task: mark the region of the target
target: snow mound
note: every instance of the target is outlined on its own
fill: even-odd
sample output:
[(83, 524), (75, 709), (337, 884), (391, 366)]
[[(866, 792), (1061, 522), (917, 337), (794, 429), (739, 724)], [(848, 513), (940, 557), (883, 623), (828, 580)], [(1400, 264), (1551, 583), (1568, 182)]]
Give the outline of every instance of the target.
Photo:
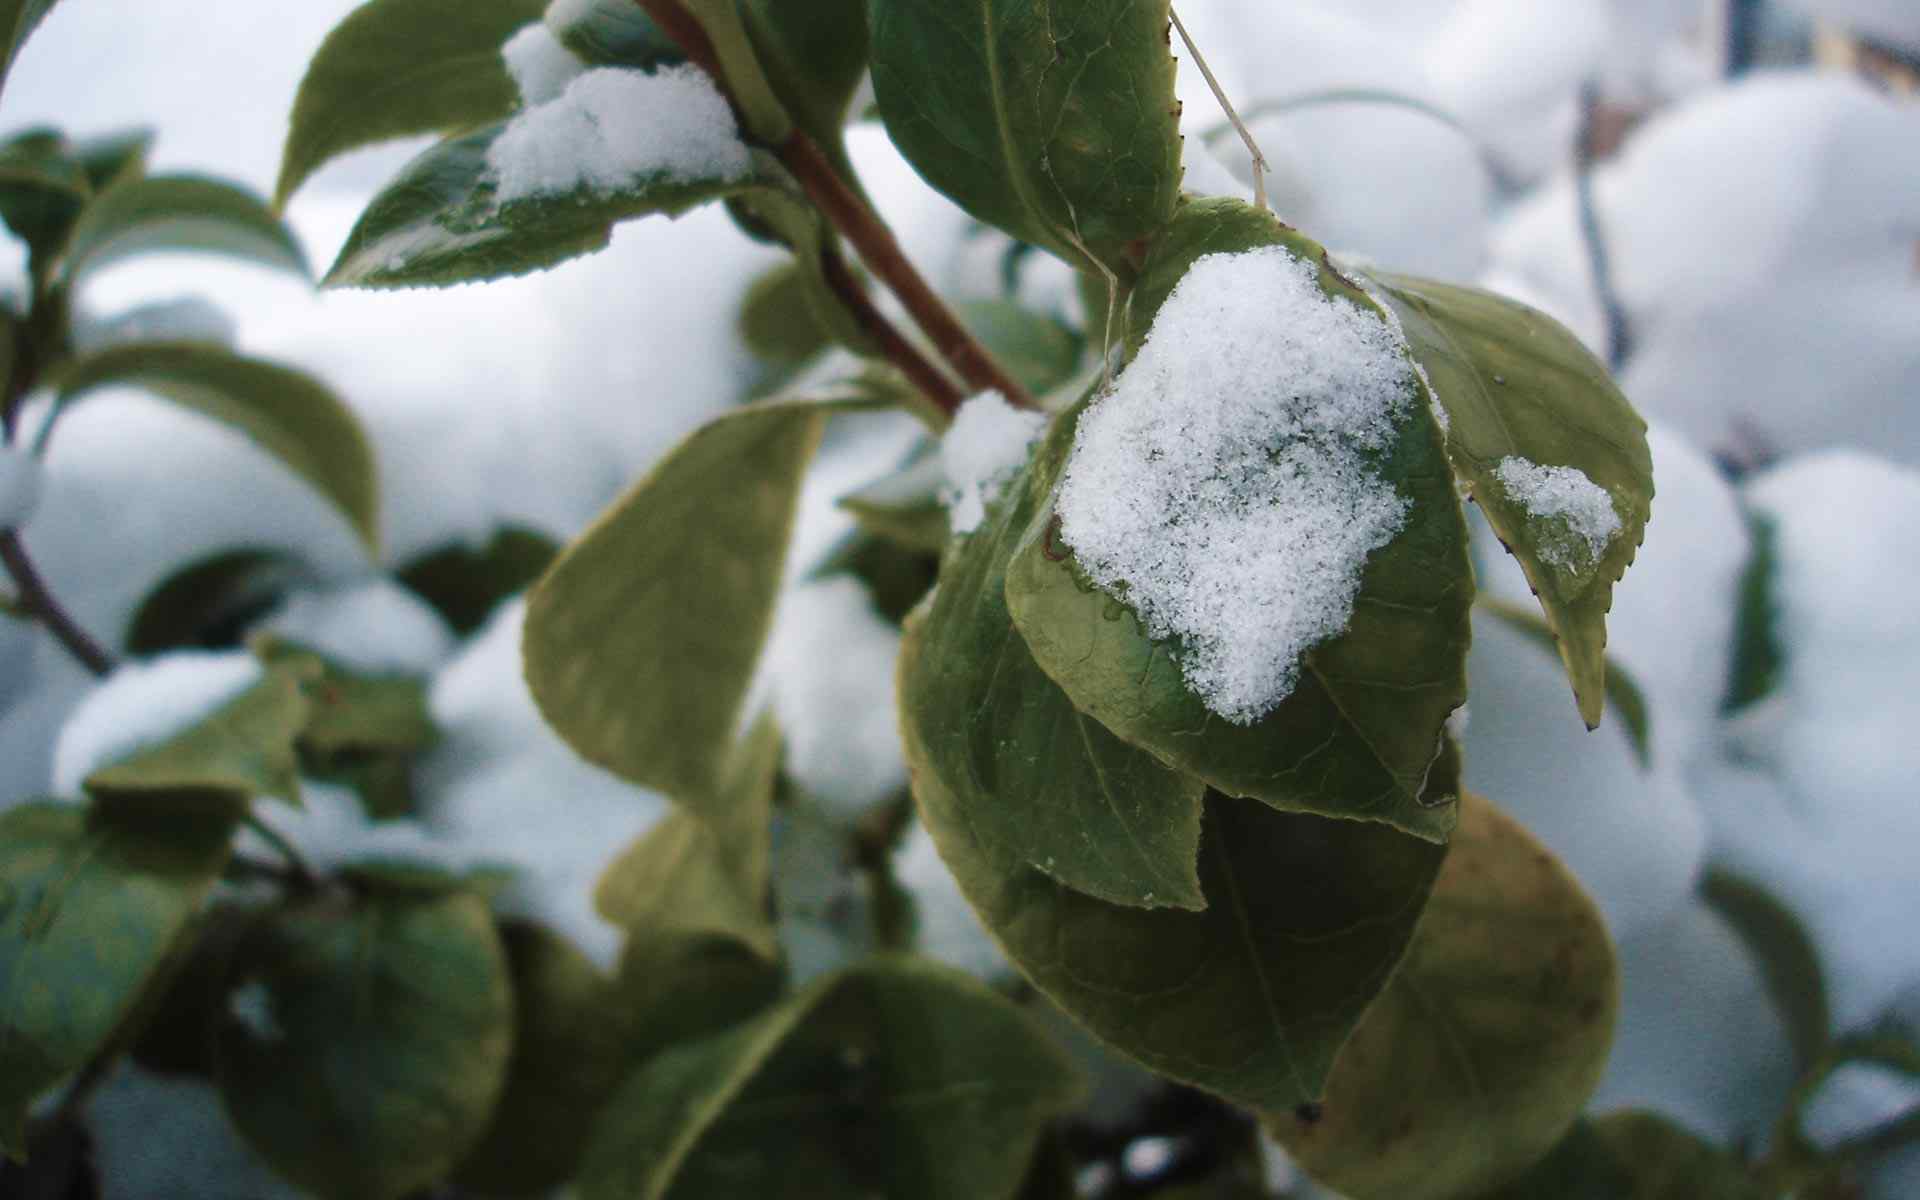
[[(1576, 467), (1546, 467), (1518, 456), (1507, 456), (1496, 465), (1495, 475), (1509, 497), (1528, 511), (1530, 522), (1546, 533), (1539, 548), (1541, 558), (1550, 564), (1571, 571), (1585, 570), (1599, 559), (1623, 526), (1609, 493)], [(1566, 536), (1557, 536), (1556, 524), (1564, 527)]]
[(559, 97), (573, 80), (588, 70), (588, 64), (568, 50), (541, 21), (520, 28), (502, 47), (501, 56), (519, 91), (523, 106), (532, 107), (545, 104)]
[(973, 532), (985, 518), (986, 509), (1026, 464), (1032, 444), (1039, 438), (1047, 422), (1043, 414), (1015, 409), (998, 391), (990, 391), (971, 398), (964, 403), (941, 441), (940, 455), (947, 482), (945, 501), (949, 509), (952, 532), (957, 535)]
[(373, 675), (413, 675), (431, 672), (451, 653), (455, 638), (438, 613), (411, 592), (384, 578), (368, 582), (326, 591), (305, 591), (294, 594), (264, 623), (264, 629), (318, 653), (351, 671)]
[(1248, 725), (1284, 701), (1297, 682), (1300, 655), (1346, 629), (1368, 556), (1402, 529), (1410, 503), (1377, 473), (1368, 456), (1390, 446), (1419, 386), (1399, 338), (1379, 315), (1321, 291), (1317, 267), (1279, 247), (1207, 256), (1196, 261), (1157, 314), (1146, 343), (1110, 391), (1082, 417), (1057, 501), (1062, 536), (1096, 584), (1125, 597), (1156, 639), (1178, 638), (1185, 679), (1213, 712)]
[(120, 667), (79, 704), (60, 731), (54, 754), (53, 786), (60, 795), (79, 794), (83, 781), (96, 771), (165, 742), (207, 718), (259, 682), (265, 673), (260, 663), (247, 653), (183, 651)]

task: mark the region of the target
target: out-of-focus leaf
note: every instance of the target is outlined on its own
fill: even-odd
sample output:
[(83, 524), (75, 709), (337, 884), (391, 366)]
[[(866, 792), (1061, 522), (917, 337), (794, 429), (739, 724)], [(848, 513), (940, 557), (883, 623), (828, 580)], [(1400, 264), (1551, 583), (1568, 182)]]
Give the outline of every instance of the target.
[(62, 266), (68, 285), (78, 287), (95, 271), (131, 256), (158, 251), (188, 251), (232, 257), (310, 279), (306, 257), (295, 234), (249, 190), (229, 182), (197, 175), (167, 175), (129, 178), (99, 194), (84, 209), (66, 241)]
[(146, 127), (136, 127), (78, 140), (72, 147), (73, 158), (82, 167), (94, 191), (104, 191), (117, 183), (144, 173), (147, 157), (156, 138), (156, 131)]
[(291, 367), (232, 354), (224, 349), (199, 342), (133, 342), (110, 347), (65, 365), (52, 380), (67, 405), (110, 385), (137, 387), (234, 428), (291, 469), (339, 509), (371, 552), (378, 546), (377, 476), (371, 443), (351, 409), (317, 379)]
[(1799, 919), (1787, 906), (1757, 883), (1720, 867), (1710, 870), (1700, 884), (1702, 897), (1730, 926), (1749, 949), (1787, 1028), (1800, 1072), (1809, 1071), (1824, 1053), (1832, 1037), (1832, 1024), (1823, 970), (1817, 946)]
[(1754, 541), (1751, 556), (1742, 576), (1729, 682), (1721, 710), (1727, 715), (1737, 712), (1771, 694), (1778, 687), (1787, 659), (1778, 629), (1779, 605), (1777, 594), (1778, 525), (1772, 518), (1756, 513), (1748, 518)]
[(127, 653), (143, 656), (184, 648), (224, 648), (237, 645), (247, 626), (277, 606), (287, 593), (307, 578), (308, 570), (281, 551), (262, 549), (226, 551), (192, 563), (166, 579), (144, 599), (131, 620), (123, 639)]
[(1595, 904), (1571, 874), (1511, 818), (1483, 798), (1470, 795), (1418, 931), (1400, 968), (1337, 1057), (1323, 1105), (1310, 1122), (1287, 1112), (1267, 1114), (1266, 1125), (1308, 1174), (1356, 1200), (1446, 1200), (1478, 1194), (1518, 1177), (1560, 1142), (1598, 1083), (1611, 1045), (1619, 992), (1614, 950)]
[(812, 138), (851, 182), (854, 177), (845, 159), (843, 130), (851, 101), (868, 69), (866, 0), (819, 0), (799, 6), (785, 0), (741, 0), (741, 15), (759, 61), (776, 94), (797, 126)]
[(634, 0), (554, 0), (548, 6), (544, 17), (549, 30), (573, 53), (590, 64), (604, 66), (623, 66), (647, 69), (683, 61), (682, 53)]
[(524, 639), (527, 682), (546, 719), (583, 757), (635, 782), (685, 799), (711, 793), (777, 601), (800, 483), (830, 411), (872, 404), (864, 395), (842, 391), (822, 396), (760, 403), (733, 411), (691, 434), (597, 520), (557, 561), (529, 599)]
[(505, 1082), (513, 1030), (513, 1003), (507, 961), (484, 900), (470, 892), (365, 888), (351, 898), (334, 895), (264, 914), (239, 941), (229, 966), (227, 998), (217, 1039), (217, 1069), (227, 1111), (242, 1134), (279, 1174), (326, 1200), (394, 1200), (442, 1179), (483, 1133)]
[(1480, 1200), (1626, 1200), (1633, 1195), (1631, 1178), (1590, 1120), (1581, 1117), (1562, 1140), (1547, 1156), (1517, 1179), (1486, 1195)]
[(22, 47), (58, 0), (0, 0), (0, 37), (4, 37), (4, 46), (0, 46), (0, 88), (4, 87), (5, 81)]
[(517, 28), (541, 18), (545, 0), (374, 0), (356, 9), (330, 33), (310, 62), (295, 99), (275, 193), (275, 207), (283, 207), (303, 182), (327, 161), (358, 147), (409, 136), (463, 130), (505, 118), (513, 109), (518, 97), (499, 50)]
[(847, 534), (808, 577), (817, 580), (840, 574), (852, 575), (865, 585), (873, 607), (888, 621), (898, 623), (931, 591), (937, 581), (939, 562), (938, 552), (912, 549), (861, 528)]
[(1631, 1183), (1627, 1190), (1610, 1194), (1610, 1200), (1767, 1200), (1768, 1194), (1731, 1155), (1658, 1115), (1644, 1112), (1626, 1112), (1607, 1115), (1594, 1122), (1595, 1133), (1613, 1162), (1624, 1171)]
[(875, 1195), (948, 1200), (1008, 1200), (1017, 1191), (1045, 1121), (1076, 1104), (1083, 1090), (1069, 1061), (1016, 1007), (959, 973), (914, 959), (879, 959), (824, 980), (732, 1033), (668, 1050), (630, 1078), (597, 1124), (580, 1179), (584, 1200), (781, 1196), (796, 1200)]
[(792, 261), (775, 266), (760, 276), (750, 286), (738, 317), (738, 330), (753, 355), (775, 366), (792, 368), (828, 347), (834, 334), (816, 317), (807, 297), (810, 277), (800, 262)]
[(1044, 395), (1071, 382), (1077, 371), (1081, 355), (1081, 342), (1071, 330), (1053, 318), (1031, 312), (1011, 299), (967, 301), (957, 306), (960, 317), (981, 342), (1020, 384), (1036, 395)]
[(529, 921), (509, 921), (500, 926), (514, 997), (514, 1038), (505, 1087), (484, 1135), (452, 1177), (463, 1190), (485, 1197), (534, 1197), (548, 1195), (573, 1177), (592, 1128), (592, 1120), (623, 1081), (627, 1069), (626, 1009), (617, 1002), (612, 982), (567, 941)]
[(1253, 1107), (1284, 1109), (1319, 1097), (1336, 1053), (1400, 960), (1445, 851), (1383, 824), (1279, 813), (1261, 803), (1208, 793), (1198, 873), (1206, 910), (1145, 909), (1108, 904), (1057, 882), (976, 831), (972, 809), (982, 801), (964, 766), (946, 767), (931, 743), (954, 739), (953, 703), (924, 682), (932, 667), (931, 618), (923, 612), (909, 621), (901, 659), (902, 730), (920, 813), (962, 891), (1015, 964), (1047, 995), (1111, 1047), (1157, 1071)]
[(17, 1160), (25, 1155), (25, 1113), (36, 1096), (80, 1067), (119, 1028), (199, 907), (226, 859), (237, 809), (185, 808), (156, 814), (128, 808), (29, 803), (0, 814), (0, 1147)]
[(259, 682), (190, 728), (169, 739), (93, 771), (83, 783), (94, 796), (165, 798), (168, 793), (191, 792), (273, 796), (295, 805), (300, 804), (295, 740), (309, 719), (310, 707), (302, 687), (312, 668), (294, 663), (270, 668)]
[(902, 650), (901, 718), (924, 744), (927, 767), (954, 796), (967, 831), (1000, 863), (1021, 863), (1080, 893), (1116, 905), (1197, 910), (1206, 906), (1197, 872), (1205, 785), (1119, 737), (1076, 705), (1042, 669), (1015, 627), (1007, 602), (1008, 558), (1049, 489), (1071, 439), (1071, 419), (1057, 423), (1029, 468), (972, 534), (953, 543), (917, 638)]
[(605, 247), (617, 222), (657, 214), (675, 215), (703, 204), (774, 184), (776, 168), (763, 152), (753, 152), (753, 169), (744, 177), (685, 180), (661, 173), (642, 176), (613, 192), (578, 191), (497, 203), (498, 178), (488, 162), (488, 150), (507, 126), (499, 123), (443, 141), (422, 152), (367, 206), (323, 282), (330, 287), (399, 288), (476, 282), (540, 270)]
[(462, 637), (479, 629), (501, 603), (532, 586), (557, 557), (560, 547), (546, 535), (520, 526), (509, 525), (498, 528), (485, 545), (477, 549), (461, 544), (450, 545), (411, 561), (396, 572), (397, 579), (433, 606)]
[(940, 495), (947, 483), (936, 443), (927, 442), (902, 467), (838, 499), (837, 505), (851, 513), (864, 529), (906, 548), (937, 554), (945, 548), (950, 538), (950, 523)]
[(1075, 5), (996, 4), (991, 0), (869, 0), (868, 11), (875, 95), (891, 138), (920, 173), (973, 216), (1086, 269), (1099, 264), (1129, 278), (1133, 272), (1125, 248), (1163, 226), (1174, 215), (1182, 173), (1167, 0), (1091, 0)]
[[(1447, 451), (1455, 472), (1525, 573), (1557, 638), (1584, 721), (1597, 727), (1605, 702), (1605, 616), (1611, 605), (1612, 590), (1631, 563), (1643, 538), (1655, 488), (1645, 422), (1631, 407), (1600, 362), (1568, 330), (1536, 310), (1484, 291), (1403, 276), (1374, 274), (1381, 301), (1393, 311), (1449, 418)], [(1576, 469), (1609, 496), (1621, 526), (1596, 556), (1570, 531), (1562, 518), (1537, 515), (1499, 479), (1500, 466), (1511, 457), (1544, 467)]]
[[(1649, 769), (1652, 763), (1650, 712), (1643, 694), (1631, 675), (1617, 660), (1608, 657), (1605, 662), (1605, 698), (1625, 725), (1629, 741), (1642, 768)], [(1559, 642), (1543, 616), (1524, 608), (1484, 595), (1476, 600), (1480, 606), (1551, 654), (1559, 654)]]
[(27, 245), (37, 268), (59, 251), (73, 223), (93, 191), (82, 166), (71, 156), (71, 146), (61, 134), (51, 129), (33, 129), (0, 143), (0, 220)]

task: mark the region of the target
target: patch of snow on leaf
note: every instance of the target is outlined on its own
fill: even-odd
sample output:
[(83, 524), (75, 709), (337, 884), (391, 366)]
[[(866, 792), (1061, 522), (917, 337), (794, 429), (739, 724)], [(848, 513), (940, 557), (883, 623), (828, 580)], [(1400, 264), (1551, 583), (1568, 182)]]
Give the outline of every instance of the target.
[(533, 22), (521, 28), (501, 47), (502, 58), (519, 91), (524, 107), (534, 107), (556, 99), (573, 80), (588, 70), (590, 66), (558, 40), (543, 22)]
[(899, 743), (893, 667), (899, 654), (900, 632), (876, 613), (861, 582), (850, 576), (840, 576), (795, 587), (783, 601), (769, 649), (773, 707), (786, 741), (786, 768), (793, 779), (830, 815), (852, 819), (905, 788), (908, 778)]
[[(456, 839), (436, 836), (415, 819), (372, 820), (357, 796), (348, 788), (305, 778), (301, 779), (302, 808), (296, 809), (281, 805), (263, 806), (255, 815), (294, 846), (309, 865), (324, 872), (363, 863), (410, 864), (438, 867), (458, 873), (478, 866), (504, 864), (504, 857), (485, 848), (472, 853)], [(241, 851), (270, 861), (280, 855), (253, 831), (242, 829), (237, 845)]]
[(265, 983), (257, 978), (237, 988), (228, 995), (227, 1010), (230, 1016), (242, 1026), (256, 1042), (276, 1042), (284, 1040), (285, 1033), (275, 1015), (273, 995)]
[(18, 529), (24, 527), (37, 508), (45, 490), (45, 472), (38, 460), (17, 446), (0, 446), (0, 529)]
[(172, 739), (223, 708), (263, 678), (263, 666), (246, 652), (183, 651), (121, 666), (79, 704), (61, 729), (54, 754), (53, 786), (61, 794), (78, 794), (85, 779), (98, 770)]
[(971, 397), (959, 410), (941, 442), (940, 455), (947, 482), (945, 501), (950, 511), (951, 528), (955, 535), (973, 532), (984, 519), (987, 507), (1027, 463), (1030, 448), (1043, 432), (1046, 422), (1044, 414), (1016, 409), (996, 390)]
[(380, 579), (331, 590), (301, 591), (289, 597), (282, 607), (267, 618), (264, 629), (316, 652), (351, 671), (375, 675), (413, 675), (431, 673), (452, 651), (455, 638), (441, 616), (413, 593), (387, 579)]
[(1062, 535), (1091, 579), (1130, 603), (1156, 639), (1178, 638), (1185, 679), (1211, 711), (1248, 725), (1284, 701), (1297, 682), (1300, 655), (1346, 629), (1367, 557), (1401, 531), (1410, 503), (1379, 475), (1368, 457), (1390, 446), (1418, 388), (1401, 341), (1378, 315), (1322, 292), (1316, 266), (1277, 246), (1236, 254), (1211, 254), (1196, 261), (1159, 311), (1146, 343), (1110, 392), (1083, 415), (1057, 500)]
[(486, 162), (498, 181), (496, 200), (502, 204), (543, 196), (564, 196), (583, 190), (603, 197), (650, 179), (682, 183), (743, 178), (753, 166), (726, 102), (706, 73), (688, 64), (646, 72), (615, 68), (592, 69), (572, 81), (556, 99), (528, 109), (513, 119), (489, 148)]
[(1571, 571), (1584, 570), (1597, 561), (1623, 526), (1609, 493), (1575, 467), (1545, 467), (1518, 456), (1507, 456), (1496, 465), (1496, 477), (1512, 499), (1524, 507), (1535, 522), (1562, 522), (1569, 537), (1547, 537), (1539, 548), (1540, 557), (1552, 565)]

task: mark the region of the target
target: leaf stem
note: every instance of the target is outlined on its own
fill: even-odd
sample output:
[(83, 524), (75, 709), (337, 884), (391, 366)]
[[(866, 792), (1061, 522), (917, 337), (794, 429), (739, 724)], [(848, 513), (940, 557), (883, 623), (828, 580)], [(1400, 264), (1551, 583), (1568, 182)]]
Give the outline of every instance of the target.
[(320, 885), (320, 876), (307, 862), (294, 845), (284, 836), (250, 811), (242, 823), (271, 846), (284, 860), (292, 882), (304, 890), (317, 890)]
[(827, 285), (860, 327), (876, 344), (888, 360), (901, 369), (911, 384), (924, 395), (941, 414), (950, 419), (965, 398), (949, 377), (902, 334), (877, 307), (836, 247), (828, 244), (821, 250), (821, 269)]
[(1206, 62), (1204, 57), (1174, 10), (1168, 9), (1171, 22), (1234, 129), (1238, 132), (1251, 156), (1253, 174), (1254, 200), (1256, 207), (1263, 211), (1269, 210), (1266, 182), (1270, 167), (1260, 148)]
[(50, 591), (15, 529), (0, 530), (0, 561), (14, 581), (16, 592), (13, 602), (29, 615), (41, 622), (84, 667), (97, 677), (103, 677), (113, 670), (113, 661), (94, 639), (67, 613)]
[(1617, 291), (1609, 247), (1599, 216), (1593, 176), (1600, 152), (1599, 137), (1600, 95), (1597, 83), (1590, 81), (1583, 87), (1581, 127), (1577, 136), (1575, 178), (1579, 223), (1587, 251), (1592, 281), (1606, 322), (1608, 367), (1616, 373), (1626, 364), (1634, 349), (1632, 331), (1626, 308)]
[[(1038, 408), (1032, 396), (1000, 366), (912, 265), (890, 230), (806, 133), (796, 128), (772, 151), (827, 220), (851, 245), (863, 264), (893, 293), (936, 350), (967, 386), (977, 391), (997, 391), (1015, 407)], [(634, 0), (693, 63), (709, 73), (723, 91), (731, 94), (716, 51), (701, 24), (676, 0)], [(906, 362), (895, 363), (912, 375)]]

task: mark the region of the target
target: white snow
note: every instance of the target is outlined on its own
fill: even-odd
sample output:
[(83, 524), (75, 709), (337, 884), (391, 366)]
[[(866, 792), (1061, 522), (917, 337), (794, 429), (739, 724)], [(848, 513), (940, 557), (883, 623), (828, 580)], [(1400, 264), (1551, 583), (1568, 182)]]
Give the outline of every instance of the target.
[(58, 794), (79, 794), (84, 780), (94, 772), (172, 739), (228, 704), (264, 678), (262, 664), (245, 652), (182, 651), (120, 666), (79, 704), (61, 728), (54, 754), (53, 785)]
[(388, 579), (378, 578), (360, 584), (296, 592), (262, 623), (263, 629), (312, 650), (351, 671), (372, 675), (425, 675), (435, 669), (453, 651), (454, 636), (440, 615), (414, 593)]
[(1027, 463), (1031, 448), (1045, 430), (1046, 418), (1041, 413), (1016, 409), (997, 391), (989, 391), (968, 399), (957, 412), (939, 447), (947, 484), (944, 500), (950, 511), (950, 525), (955, 536), (973, 532), (983, 521), (988, 507)]
[(1874, 1063), (1858, 1062), (1840, 1066), (1813, 1096), (1803, 1111), (1804, 1130), (1815, 1144), (1829, 1149), (1841, 1142), (1869, 1134), (1920, 1108), (1920, 1082), (1903, 1072)]
[(1577, 468), (1566, 466), (1543, 466), (1518, 456), (1507, 456), (1498, 463), (1494, 474), (1511, 499), (1526, 509), (1536, 540), (1536, 549), (1544, 562), (1577, 573), (1594, 565), (1623, 527), (1610, 494)]
[(1178, 638), (1184, 677), (1212, 711), (1243, 725), (1269, 712), (1293, 690), (1301, 653), (1345, 629), (1367, 557), (1401, 530), (1410, 503), (1378, 475), (1366, 456), (1389, 447), (1418, 387), (1400, 340), (1379, 316), (1321, 292), (1315, 265), (1271, 246), (1241, 254), (1211, 254), (1196, 261), (1165, 302), (1140, 352), (1115, 383), (1082, 417), (1058, 497), (1062, 536), (1090, 577), (1131, 604), (1155, 638)]
[(823, 811), (848, 821), (902, 791), (908, 781), (898, 730), (894, 680), (901, 633), (875, 612), (859, 579), (841, 575), (795, 587), (783, 599), (767, 651), (774, 712), (785, 739), (785, 769)]
[(285, 1032), (276, 1017), (272, 992), (263, 980), (252, 979), (231, 991), (227, 998), (227, 1014), (241, 1025), (253, 1040), (261, 1042), (276, 1042), (285, 1040)]
[(45, 471), (41, 464), (23, 448), (16, 445), (0, 446), (0, 529), (23, 529), (37, 509), (45, 491)]
[[(501, 855), (471, 850), (459, 841), (430, 832), (420, 821), (409, 819), (370, 820), (357, 795), (349, 788), (303, 778), (301, 782), (302, 808), (277, 805), (259, 808), (256, 817), (293, 844), (307, 863), (323, 873), (362, 863), (412, 864), (440, 868), (459, 873), (481, 866), (505, 865)], [(279, 853), (251, 830), (242, 829), (237, 845), (242, 851), (264, 860), (275, 860)]]
[(521, 28), (502, 47), (501, 56), (519, 91), (523, 107), (534, 107), (556, 99), (574, 79), (589, 69), (589, 65), (560, 42), (544, 22), (536, 21)]
[(528, 109), (513, 119), (489, 148), (486, 161), (498, 180), (495, 201), (503, 205), (535, 197), (569, 195), (582, 191), (602, 197), (653, 179), (684, 183), (743, 178), (753, 168), (746, 146), (739, 138), (731, 110), (709, 76), (697, 67), (683, 64), (646, 72), (617, 68), (594, 68), (568, 83), (558, 98)]

